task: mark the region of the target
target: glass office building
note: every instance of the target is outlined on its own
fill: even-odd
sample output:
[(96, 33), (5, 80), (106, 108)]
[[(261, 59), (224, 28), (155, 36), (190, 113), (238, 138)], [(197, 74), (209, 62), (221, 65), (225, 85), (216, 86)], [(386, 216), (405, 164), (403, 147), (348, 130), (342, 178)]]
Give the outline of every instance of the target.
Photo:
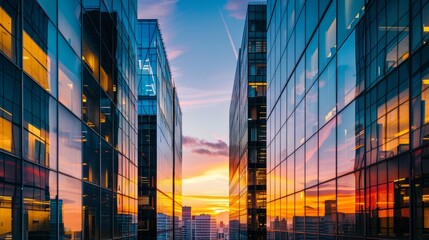
[(138, 234), (140, 239), (181, 239), (182, 194), (182, 115), (175, 86), (173, 82), (166, 52), (157, 20), (138, 20), (137, 34), (138, 44), (137, 56), (138, 62), (138, 133), (139, 187), (138, 191), (139, 201), (138, 211), (139, 221)]
[(250, 3), (248, 7), (241, 47), (239, 54), (230, 106), (229, 133), (230, 140), (229, 175), (230, 239), (266, 239), (266, 233), (266, 8), (266, 4), (258, 3)]
[(137, 130), (136, 63), (136, 45), (135, 34), (137, 1), (117, 0), (113, 1), (43, 0), (2, 0), (0, 4), (0, 217), (0, 239), (135, 239), (137, 235)]
[(288, 1), (268, 0), (268, 81), (267, 104), (268, 111), (267, 132), (267, 226), (269, 239), (429, 239), (429, 147), (428, 143), (429, 125), (429, 1), (419, 0), (402, 1), (398, 0), (379, 1), (373, 0), (323, 0), (315, 1), (294, 0)]

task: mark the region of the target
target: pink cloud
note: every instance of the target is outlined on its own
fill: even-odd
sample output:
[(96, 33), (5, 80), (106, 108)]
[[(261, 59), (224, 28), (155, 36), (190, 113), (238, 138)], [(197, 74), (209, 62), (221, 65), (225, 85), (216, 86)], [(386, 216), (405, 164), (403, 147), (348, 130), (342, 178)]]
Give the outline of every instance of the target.
[(246, 11), (247, 5), (248, 0), (228, 0), (228, 1), (224, 7), (229, 13), (229, 16), (238, 19), (245, 19), (246, 15)]
[(217, 140), (216, 142), (210, 142), (206, 140), (188, 136), (184, 136), (183, 139), (183, 145), (186, 147), (192, 148), (192, 152), (197, 154), (211, 156), (215, 157), (218, 156), (229, 156), (229, 152), (228, 145), (227, 143), (221, 140)]
[[(210, 105), (218, 104), (223, 103), (229, 103), (231, 93), (227, 90), (216, 90), (200, 89), (185, 87), (177, 86), (180, 94), (181, 100), (181, 107), (184, 109), (189, 109), (206, 108)], [(180, 77), (180, 71), (174, 68), (173, 73), (176, 78), (178, 76), (174, 74), (178, 72)]]
[(183, 49), (175, 48), (174, 49), (170, 49), (167, 53), (168, 58), (170, 61), (177, 58), (183, 54), (184, 52), (184, 50)]
[(139, 0), (138, 3), (138, 18), (141, 19), (163, 19), (163, 18), (167, 17), (174, 12), (176, 4), (178, 0)]

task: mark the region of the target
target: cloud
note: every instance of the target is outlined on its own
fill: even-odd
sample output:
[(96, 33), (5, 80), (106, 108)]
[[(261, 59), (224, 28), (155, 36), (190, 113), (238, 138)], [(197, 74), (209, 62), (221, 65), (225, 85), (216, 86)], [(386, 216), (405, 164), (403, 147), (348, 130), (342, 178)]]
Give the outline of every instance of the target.
[(229, 13), (229, 16), (233, 17), (237, 19), (245, 19), (246, 15), (246, 11), (247, 5), (248, 0), (228, 0), (224, 7)]
[(183, 54), (185, 50), (177, 48), (173, 48), (171, 49), (167, 52), (168, 58), (170, 61), (177, 58)]
[[(229, 103), (231, 93), (225, 89), (219, 90), (200, 89), (178, 86), (178, 91), (180, 94), (180, 104), (183, 109), (189, 109), (206, 108), (210, 105), (218, 104), (223, 103)], [(180, 70), (179, 73), (180, 75)]]
[(141, 19), (162, 19), (169, 16), (174, 12), (176, 4), (178, 0), (139, 0), (138, 3), (138, 18)]
[(221, 140), (217, 140), (216, 142), (210, 142), (206, 140), (188, 136), (184, 136), (183, 139), (183, 145), (192, 148), (192, 152), (197, 154), (211, 156), (229, 156), (229, 152), (228, 145), (227, 143)]

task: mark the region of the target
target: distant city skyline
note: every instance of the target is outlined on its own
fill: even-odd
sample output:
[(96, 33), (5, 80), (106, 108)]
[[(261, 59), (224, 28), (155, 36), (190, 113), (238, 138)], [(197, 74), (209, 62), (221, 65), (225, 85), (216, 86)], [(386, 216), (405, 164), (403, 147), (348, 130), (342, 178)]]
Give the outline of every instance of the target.
[(196, 213), (208, 213), (216, 215), (228, 210), (228, 122), (229, 104), (236, 65), (236, 58), (233, 48), (238, 49), (241, 43), (247, 0), (219, 0), (211, 1), (189, 0), (184, 1), (170, 0), (163, 1), (153, 0), (139, 0), (138, 18), (159, 18), (160, 26), (172, 72), (172, 76), (177, 88), (183, 114), (183, 205), (190, 205)]

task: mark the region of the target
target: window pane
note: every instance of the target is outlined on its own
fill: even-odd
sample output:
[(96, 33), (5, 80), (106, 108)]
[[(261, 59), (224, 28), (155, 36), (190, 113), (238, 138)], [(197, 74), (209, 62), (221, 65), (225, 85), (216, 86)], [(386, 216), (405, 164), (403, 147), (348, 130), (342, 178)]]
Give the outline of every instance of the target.
[(69, 174), (81, 180), (82, 166), (82, 152), (81, 129), (81, 122), (64, 108), (60, 107), (59, 110), (59, 171)]
[(364, 13), (364, 8), (365, 0), (338, 0), (338, 41), (340, 46), (341, 44), (350, 32), (358, 22)]
[(59, 231), (60, 239), (73, 239), (80, 238), (82, 230), (82, 182), (78, 180), (59, 174), (59, 199), (58, 205), (59, 211), (62, 215), (63, 226), (61, 226), (61, 230)]
[(307, 91), (312, 86), (313, 82), (317, 79), (318, 75), (318, 53), (319, 55), (318, 48), (318, 36), (319, 35), (315, 34), (306, 51), (306, 73), (305, 71), (306, 77), (306, 87)]
[(81, 63), (79, 58), (73, 52), (61, 36), (58, 40), (59, 42), (59, 100), (77, 116), (81, 117), (81, 101), (82, 97), (81, 80)]
[(304, 189), (305, 181), (304, 177), (305, 175), (304, 160), (305, 162), (304, 155), (304, 147), (302, 147), (298, 149), (295, 154), (295, 191), (299, 191), (303, 189)]
[(31, 0), (28, 4), (24, 5), (24, 20), (23, 43), (23, 68), (25, 72), (39, 84), (43, 88), (56, 96), (57, 92), (57, 50), (56, 46), (57, 42), (57, 31), (55, 27), (51, 22), (39, 5)]
[(337, 153), (338, 161), (337, 159), (338, 176), (354, 170), (355, 166), (356, 156), (356, 150), (360, 147), (357, 145), (359, 142), (359, 138), (356, 131), (356, 110), (355, 105), (356, 104), (352, 103), (343, 111), (338, 115), (337, 122), (338, 126), (337, 133), (338, 146)]
[(319, 183), (335, 177), (336, 175), (336, 130), (336, 123), (335, 119), (322, 128), (319, 133)]
[(336, 233), (337, 206), (336, 195), (336, 186), (335, 180), (326, 183), (319, 186), (319, 217), (323, 218), (326, 224), (319, 224), (319, 233), (329, 233), (331, 234)]
[(20, 1), (14, 1), (0, 0), (0, 33), (2, 37), (0, 39), (0, 51), (1, 51), (14, 62), (16, 62), (17, 55), (18, 41), (17, 42), (18, 25), (21, 17), (19, 13), (20, 5)]
[(82, 120), (90, 127), (99, 133), (100, 125), (100, 87), (92, 76), (86, 68), (84, 68), (83, 84), (82, 107)]
[(21, 74), (14, 64), (1, 55), (0, 56), (0, 149), (2, 149), (9, 152), (18, 154), (20, 150), (21, 127), (19, 126), (21, 123)]
[(338, 90), (338, 110), (340, 110), (354, 99), (357, 94), (356, 91), (356, 51), (355, 36), (355, 32), (353, 32), (348, 39), (341, 48), (338, 54), (338, 84), (337, 82)]
[(100, 185), (103, 187), (107, 188), (112, 189), (113, 181), (113, 171), (112, 173), (113, 165), (113, 154), (112, 156), (113, 149), (107, 144), (103, 141), (102, 140), (101, 148), (102, 146), (101, 157), (101, 172)]
[(318, 86), (316, 82), (307, 94), (305, 99), (306, 101), (306, 117), (305, 115), (306, 121), (306, 139), (310, 138), (318, 129)]
[(334, 59), (329, 65), (326, 69), (321, 75), (319, 81), (319, 127), (323, 126), (326, 123), (333, 117), (336, 115), (336, 64)]
[(338, 179), (338, 187), (337, 191), (338, 191), (337, 195), (338, 199), (338, 213), (344, 214), (344, 218), (338, 218), (338, 232), (342, 234), (349, 235), (355, 235), (356, 229), (356, 218), (355, 214), (357, 205), (356, 204), (356, 198), (355, 194), (356, 190), (356, 180), (354, 174), (351, 174), (344, 177)]
[[(99, 188), (87, 183), (83, 183), (83, 198), (82, 202), (83, 206), (83, 213), (84, 219), (83, 217), (84, 235), (84, 239), (99, 239), (100, 233), (100, 197)], [(106, 231), (108, 229), (101, 229), (102, 231)]]
[(85, 126), (84, 125), (82, 132), (82, 139), (83, 145), (82, 143), (83, 152), (82, 175), (82, 179), (99, 185), (100, 175), (100, 138), (92, 130)]
[[(58, 25), (59, 29), (67, 41), (72, 47), (79, 57), (81, 53), (81, 6), (79, 0), (71, 0), (63, 1), (59, 0), (58, 3)], [(62, 54), (59, 55), (62, 56)]]
[(302, 144), (304, 143), (305, 139), (305, 113), (304, 108), (305, 106), (304, 101), (302, 101), (295, 111), (295, 129), (291, 131), (295, 131), (295, 147), (297, 148)]
[(296, 77), (295, 84), (295, 101), (297, 105), (301, 100), (303, 97), (305, 93), (305, 60), (301, 60), (296, 69), (295, 74), (295, 79)]
[(316, 185), (318, 182), (318, 142), (317, 134), (314, 136), (309, 140), (307, 142), (305, 146), (306, 156), (305, 155), (306, 163), (305, 167), (306, 169), (306, 188), (309, 187)]
[(320, 42), (319, 43), (320, 47), (319, 62), (320, 69), (322, 70), (332, 58), (336, 52), (336, 6), (335, 2), (331, 4), (319, 27), (319, 38)]
[(56, 101), (52, 98), (33, 81), (29, 78), (25, 76), (24, 79), (24, 116), (23, 129), (24, 127), (23, 154), (24, 158), (33, 162), (56, 169), (57, 165), (57, 108)]
[[(307, 2), (305, 7), (306, 13), (306, 42), (308, 42), (311, 36), (315, 29), (318, 22), (318, 1), (316, 0), (312, 1)], [(316, 33), (315, 37), (317, 35)]]

